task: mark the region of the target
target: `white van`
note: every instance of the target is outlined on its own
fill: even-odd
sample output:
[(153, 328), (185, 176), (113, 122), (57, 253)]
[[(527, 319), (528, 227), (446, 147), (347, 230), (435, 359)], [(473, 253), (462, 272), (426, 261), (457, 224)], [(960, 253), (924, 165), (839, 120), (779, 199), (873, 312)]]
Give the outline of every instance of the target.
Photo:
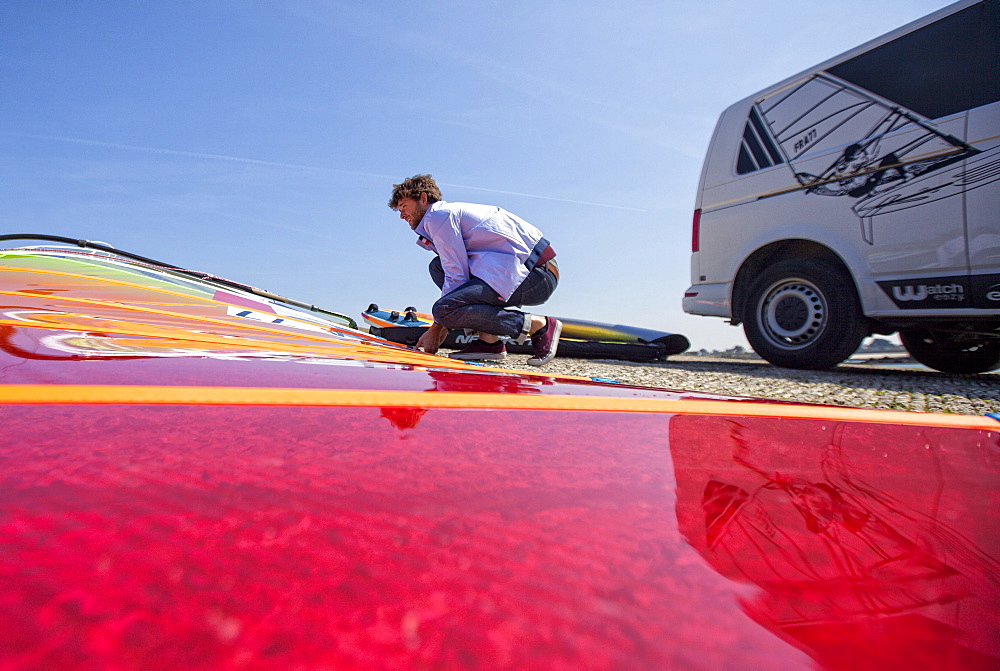
[(1000, 367), (1000, 0), (961, 1), (730, 106), (719, 119), (703, 166), (694, 216), (690, 286), (682, 302), (687, 313), (728, 318), (733, 325), (742, 323), (753, 350), (776, 365), (814, 369), (831, 368), (851, 355), (867, 335), (896, 333), (916, 360), (942, 371), (972, 374)]

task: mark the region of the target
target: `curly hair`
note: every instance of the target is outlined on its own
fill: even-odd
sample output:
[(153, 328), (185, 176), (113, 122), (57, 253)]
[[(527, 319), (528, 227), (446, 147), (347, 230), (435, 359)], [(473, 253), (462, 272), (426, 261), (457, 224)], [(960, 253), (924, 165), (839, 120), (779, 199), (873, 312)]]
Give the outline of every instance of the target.
[(442, 200), (442, 195), (440, 190), (436, 183), (430, 174), (412, 176), (399, 184), (394, 184), (392, 195), (388, 203), (389, 207), (394, 210), (398, 208), (399, 202), (402, 198), (408, 198), (419, 199), (421, 193), (426, 193), (428, 197), (428, 203), (433, 203)]

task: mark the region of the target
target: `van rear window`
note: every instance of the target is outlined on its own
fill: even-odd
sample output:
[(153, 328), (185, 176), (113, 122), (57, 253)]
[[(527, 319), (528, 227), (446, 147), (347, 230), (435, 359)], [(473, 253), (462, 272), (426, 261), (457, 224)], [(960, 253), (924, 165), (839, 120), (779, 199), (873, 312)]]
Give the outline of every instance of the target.
[(783, 163), (782, 156), (767, 130), (755, 106), (751, 111), (743, 133), (737, 164), (737, 174), (746, 174), (764, 168)]

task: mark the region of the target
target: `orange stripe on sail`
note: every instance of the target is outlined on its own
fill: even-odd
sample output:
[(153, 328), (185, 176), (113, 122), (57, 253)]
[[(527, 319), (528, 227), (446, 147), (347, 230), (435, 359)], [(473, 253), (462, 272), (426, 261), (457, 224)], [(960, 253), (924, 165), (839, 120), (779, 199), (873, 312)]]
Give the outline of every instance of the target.
[(786, 405), (743, 401), (685, 400), (552, 395), (532, 396), (514, 394), (382, 391), (344, 389), (322, 389), (117, 385), (8, 385), (0, 387), (0, 404), (45, 404), (198, 405), (221, 406), (229, 405), (358, 407), (408, 407), (453, 409), (542, 410), (649, 413), (818, 420), (975, 429), (1000, 432), (1000, 424), (988, 417), (849, 408), (832, 406)]

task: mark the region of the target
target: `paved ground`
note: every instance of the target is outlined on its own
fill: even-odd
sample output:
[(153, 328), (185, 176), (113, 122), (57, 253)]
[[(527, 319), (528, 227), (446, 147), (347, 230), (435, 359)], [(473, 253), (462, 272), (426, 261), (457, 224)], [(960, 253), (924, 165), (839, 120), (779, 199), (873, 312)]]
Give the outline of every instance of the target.
[[(962, 376), (923, 370), (907, 370), (891, 369), (872, 364), (842, 364), (832, 371), (804, 371), (780, 368), (759, 360), (739, 360), (683, 355), (675, 355), (665, 362), (650, 364), (562, 358), (558, 357), (541, 370), (553, 374), (608, 378), (624, 383), (722, 394), (819, 403), (842, 406), (966, 414), (981, 414), (1000, 411), (1000, 373)], [(536, 372), (540, 369), (526, 365), (527, 355), (511, 355), (496, 366)]]

